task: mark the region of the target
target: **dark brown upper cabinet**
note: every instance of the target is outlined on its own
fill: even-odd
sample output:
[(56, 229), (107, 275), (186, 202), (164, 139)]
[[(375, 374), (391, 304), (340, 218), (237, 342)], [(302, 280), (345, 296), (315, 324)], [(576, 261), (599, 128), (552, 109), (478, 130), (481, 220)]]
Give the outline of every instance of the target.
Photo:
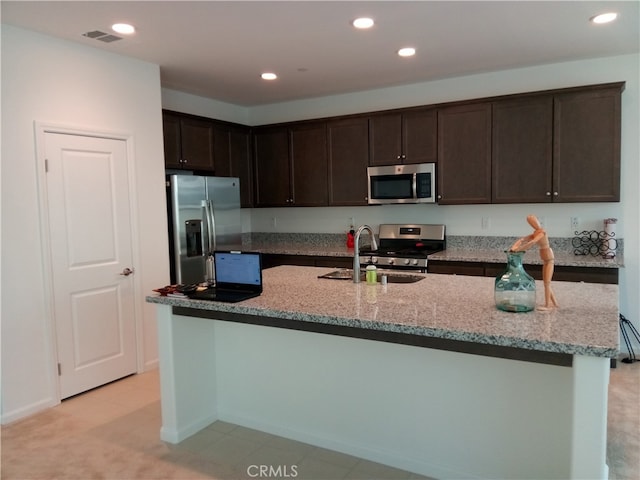
[(223, 176), (238, 176), (241, 180), (242, 206), (342, 206), (367, 205), (367, 166), (437, 162), (437, 195), (439, 204), (529, 203), (558, 202), (615, 202), (620, 200), (620, 162), (621, 96), (625, 82), (613, 83), (511, 95), (444, 104), (252, 128), (170, 111), (163, 111), (165, 162), (167, 168), (186, 169)]
[(491, 103), (472, 103), (440, 108), (438, 112), (438, 137), (437, 196), (439, 204), (482, 204), (491, 202), (491, 118), (492, 110)]
[(215, 123), (214, 128), (214, 154), (216, 167), (215, 176), (232, 177), (238, 177), (240, 180), (240, 195), (242, 207), (252, 207), (254, 203), (253, 186), (253, 176), (251, 146), (251, 132), (250, 128), (239, 125), (233, 125), (222, 123)]
[(517, 96), (513, 99), (493, 102), (493, 178), (492, 193), (493, 203), (595, 202), (619, 202), (620, 163), (620, 95), (624, 84), (619, 83), (548, 93), (537, 96)]
[(291, 197), (290, 186), (290, 173), (288, 129), (284, 127), (268, 127), (254, 129), (254, 157), (256, 192), (256, 206), (285, 206), (290, 204)]
[(437, 115), (435, 107), (426, 109), (413, 109), (402, 112), (386, 113), (370, 116), (369, 121), (369, 164), (373, 166), (380, 165), (408, 164), (427, 163), (437, 161)]
[(330, 120), (327, 124), (328, 151), (329, 167), (329, 205), (336, 206), (348, 206), (367, 205), (367, 170), (369, 159), (369, 136), (368, 119), (364, 117), (353, 117), (355, 118)]
[(328, 206), (328, 181), (327, 134), (325, 121), (320, 123), (304, 124), (289, 128), (289, 133), (291, 169), (291, 205), (298, 206)]
[(301, 123), (296, 125), (261, 128), (256, 129), (254, 134), (256, 175), (256, 206), (324, 206), (328, 205), (326, 126), (324, 122), (317, 123)]
[(584, 88), (579, 91), (559, 93), (554, 96), (553, 193), (554, 201), (565, 202), (618, 202), (620, 198), (620, 146), (621, 124), (621, 95), (625, 83), (611, 84)]
[(553, 201), (552, 188), (553, 100), (552, 95), (543, 95), (494, 102), (492, 120), (492, 203), (532, 203), (549, 202)]
[(163, 120), (165, 163), (166, 168), (184, 169), (207, 172), (215, 172), (214, 157), (214, 133), (213, 122), (209, 120), (167, 112), (163, 112)]

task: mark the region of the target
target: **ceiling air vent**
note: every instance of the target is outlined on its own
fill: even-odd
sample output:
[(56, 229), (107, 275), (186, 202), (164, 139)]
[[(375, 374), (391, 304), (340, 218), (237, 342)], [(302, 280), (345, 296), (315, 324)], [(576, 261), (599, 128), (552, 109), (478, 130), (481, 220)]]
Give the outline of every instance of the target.
[(123, 39), (115, 35), (110, 34), (97, 30), (84, 33), (83, 36), (101, 41), (107, 43), (115, 41)]

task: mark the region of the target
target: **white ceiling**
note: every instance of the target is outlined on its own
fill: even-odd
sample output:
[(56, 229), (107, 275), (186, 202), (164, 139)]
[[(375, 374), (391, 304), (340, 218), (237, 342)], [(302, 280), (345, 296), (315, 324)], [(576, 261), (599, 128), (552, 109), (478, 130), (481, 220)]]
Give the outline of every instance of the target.
[[(2, 0), (1, 5), (2, 22), (160, 65), (162, 86), (243, 106), (250, 106), (414, 83), (482, 72), (573, 60), (640, 52), (639, 1), (349, 1), (99, 1), (43, 2)], [(109, 32), (114, 22), (129, 22), (137, 27), (136, 35), (110, 43), (88, 38), (82, 33), (95, 30)], [(376, 19), (376, 26), (369, 31), (355, 31), (349, 21), (364, 14)], [(594, 15), (607, 11), (618, 11), (618, 20), (608, 25), (593, 25), (587, 20)], [(400, 58), (394, 52), (407, 44), (418, 49), (414, 58)], [(277, 72), (279, 79), (270, 83), (260, 80), (260, 73), (266, 70)]]

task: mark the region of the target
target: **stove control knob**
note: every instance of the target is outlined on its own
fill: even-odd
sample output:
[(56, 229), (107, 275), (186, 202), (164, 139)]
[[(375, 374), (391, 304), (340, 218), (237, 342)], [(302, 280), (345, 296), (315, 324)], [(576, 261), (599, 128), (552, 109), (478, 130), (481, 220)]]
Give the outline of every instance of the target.
[(411, 263), (413, 264), (411, 265), (416, 265), (418, 264), (418, 260), (417, 259), (413, 259)]
[(403, 263), (406, 265), (409, 265), (410, 261), (410, 259), (404, 259)]
[(394, 259), (392, 258), (391, 258), (388, 260), (388, 264), (391, 265), (395, 264), (394, 263)]
[(372, 256), (370, 260), (372, 262), (370, 263), (377, 264), (378, 262), (378, 257)]

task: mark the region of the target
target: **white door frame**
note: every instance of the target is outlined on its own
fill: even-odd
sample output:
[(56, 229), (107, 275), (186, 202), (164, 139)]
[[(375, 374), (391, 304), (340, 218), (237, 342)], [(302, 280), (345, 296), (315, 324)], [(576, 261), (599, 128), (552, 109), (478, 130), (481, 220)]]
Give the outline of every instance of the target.
[[(46, 173), (45, 150), (45, 134), (52, 133), (120, 140), (125, 142), (127, 154), (127, 167), (129, 183), (132, 252), (133, 266), (140, 273), (140, 247), (138, 226), (137, 195), (137, 184), (135, 180), (135, 157), (133, 136), (129, 134), (86, 129), (82, 127), (68, 126), (35, 121), (36, 157), (36, 170), (40, 220), (40, 230), (43, 262), (42, 267), (45, 298), (44, 306), (47, 329), (46, 335), (48, 339), (51, 365), (49, 367), (50, 385), (52, 396), (58, 405), (61, 401), (61, 396), (57, 366), (59, 357), (57, 347), (55, 310), (54, 305), (52, 259)], [(138, 373), (144, 372), (144, 346), (142, 318), (143, 318), (143, 300), (140, 295), (142, 291), (141, 274), (133, 275), (134, 317), (136, 344), (136, 368)]]

